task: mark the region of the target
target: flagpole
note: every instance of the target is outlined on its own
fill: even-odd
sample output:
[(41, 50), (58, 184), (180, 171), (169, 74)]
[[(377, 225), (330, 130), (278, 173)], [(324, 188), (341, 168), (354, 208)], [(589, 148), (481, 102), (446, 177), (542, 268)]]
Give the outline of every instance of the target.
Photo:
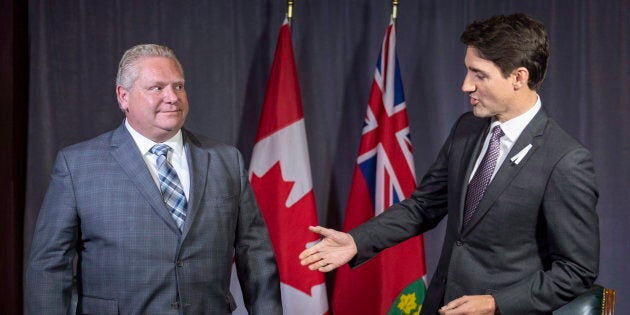
[(293, 6), (294, 0), (287, 0), (287, 18), (289, 22), (291, 21), (292, 17), (293, 10)]
[[(392, 19), (395, 20), (396, 20), (397, 16), (398, 6), (398, 0), (392, 0)], [(290, 1), (292, 0), (288, 0)]]

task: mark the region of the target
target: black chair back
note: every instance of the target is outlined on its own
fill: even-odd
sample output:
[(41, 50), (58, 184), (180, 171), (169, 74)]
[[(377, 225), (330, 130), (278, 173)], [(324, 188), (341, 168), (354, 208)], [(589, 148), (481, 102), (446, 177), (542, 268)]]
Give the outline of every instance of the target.
[(605, 288), (599, 285), (595, 284), (592, 288), (569, 303), (553, 312), (553, 315), (614, 315), (615, 290)]

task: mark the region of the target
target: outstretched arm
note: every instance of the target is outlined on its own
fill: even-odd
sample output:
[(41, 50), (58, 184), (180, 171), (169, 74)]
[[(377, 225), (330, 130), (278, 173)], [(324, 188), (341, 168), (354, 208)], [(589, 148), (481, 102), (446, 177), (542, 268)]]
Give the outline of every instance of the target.
[(303, 266), (307, 266), (311, 270), (318, 270), (321, 272), (328, 272), (337, 268), (351, 260), (357, 253), (357, 248), (353, 238), (350, 234), (318, 226), (315, 227), (311, 226), (309, 230), (324, 237), (321, 241), (300, 253), (299, 258)]

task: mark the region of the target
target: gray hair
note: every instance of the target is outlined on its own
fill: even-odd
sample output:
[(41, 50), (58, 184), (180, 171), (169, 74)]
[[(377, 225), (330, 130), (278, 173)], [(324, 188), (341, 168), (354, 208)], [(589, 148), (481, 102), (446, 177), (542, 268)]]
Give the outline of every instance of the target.
[(136, 66), (138, 61), (143, 57), (153, 56), (164, 57), (171, 59), (175, 62), (181, 73), (184, 74), (183, 69), (173, 50), (165, 46), (153, 44), (140, 44), (132, 47), (125, 52), (120, 61), (116, 79), (116, 85), (119, 85), (127, 89), (131, 88), (138, 76), (138, 71)]

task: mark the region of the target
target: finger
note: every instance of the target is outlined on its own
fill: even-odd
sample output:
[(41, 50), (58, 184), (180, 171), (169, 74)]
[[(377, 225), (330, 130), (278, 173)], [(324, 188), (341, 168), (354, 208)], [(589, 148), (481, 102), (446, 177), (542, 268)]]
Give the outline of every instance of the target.
[(302, 260), (309, 256), (313, 254), (311, 250), (309, 249), (307, 249), (303, 251), (299, 254), (298, 258), (301, 260)]
[(325, 228), (321, 226), (310, 226), (308, 227), (310, 231), (318, 234), (323, 235), (322, 232)]
[(304, 259), (310, 256), (318, 253), (321, 249), (322, 245), (319, 243), (316, 244), (306, 249), (299, 254), (299, 259)]
[(323, 227), (320, 226), (309, 226), (308, 228), (311, 232), (318, 233), (319, 229)]
[(441, 310), (445, 311), (454, 309), (458, 307), (462, 304), (464, 303), (464, 302), (463, 298), (460, 298), (456, 299), (443, 306), (440, 310)]
[(329, 262), (327, 262), (325, 258), (324, 258), (315, 263), (310, 266), (314, 267), (310, 270), (317, 270), (322, 272), (326, 272), (323, 270), (329, 270), (327, 269), (330, 265)]
[(319, 270), (322, 268), (327, 266), (328, 265), (324, 260), (320, 260), (318, 261), (313, 263), (308, 266), (309, 269), (312, 270)]
[(335, 231), (337, 230), (325, 228), (321, 226), (309, 226), (309, 230), (322, 236), (326, 237), (330, 236), (334, 233), (338, 231)]
[(319, 254), (313, 254), (315, 255), (311, 255), (301, 260), (300, 262), (303, 266), (310, 265), (317, 263), (322, 260), (322, 259)]
[(328, 264), (318, 269), (318, 271), (323, 272), (329, 272), (339, 267), (333, 264)]

